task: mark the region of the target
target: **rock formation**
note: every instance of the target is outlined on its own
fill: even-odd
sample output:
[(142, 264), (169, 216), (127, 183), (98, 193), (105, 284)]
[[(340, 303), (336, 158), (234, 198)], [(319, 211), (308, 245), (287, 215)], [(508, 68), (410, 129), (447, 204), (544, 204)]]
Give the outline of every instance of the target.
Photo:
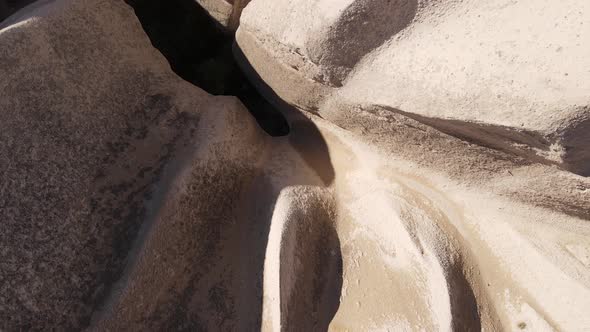
[(227, 0), (229, 1), (221, 0), (196, 0), (198, 4), (202, 6), (219, 24), (230, 30), (235, 31), (238, 27), (241, 13), (250, 0)]
[[(252, 0), (239, 16), (247, 2), (199, 1), (203, 8), (190, 1), (39, 0), (0, 22), (0, 330), (12, 330), (371, 331), (376, 330), (415, 331), (582, 331), (590, 329), (590, 250), (589, 109), (588, 32), (590, 9), (582, 0), (556, 2), (383, 0), (302, 1)], [(237, 28), (232, 57), (231, 34)]]
[(576, 0), (556, 2), (547, 0), (531, 3), (501, 0), (485, 1), (368, 0), (318, 1), (260, 0), (252, 3), (245, 12), (237, 39), (240, 47), (266, 82), (283, 98), (345, 127), (355, 125), (363, 118), (358, 113), (380, 111), (384, 114), (402, 114), (455, 136), (519, 155), (535, 161), (557, 164), (577, 174), (590, 175), (590, 155), (587, 148), (590, 143), (590, 98), (587, 92), (590, 73), (590, 49), (583, 41), (590, 39), (590, 3)]
[(29, 4), (30, 3), (34, 2), (34, 0), (0, 0), (0, 21), (1, 21), (8, 17), (19, 9)]

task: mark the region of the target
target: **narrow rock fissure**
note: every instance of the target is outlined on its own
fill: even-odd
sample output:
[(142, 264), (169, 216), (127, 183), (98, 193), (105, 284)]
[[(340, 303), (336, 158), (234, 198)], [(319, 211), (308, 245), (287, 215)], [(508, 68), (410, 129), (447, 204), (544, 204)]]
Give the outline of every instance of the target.
[(0, 0), (0, 22), (7, 18), (11, 15), (15, 13), (15, 12), (31, 3), (35, 2), (35, 0)]
[(217, 22), (195, 0), (153, 0), (125, 0), (133, 8), (152, 44), (166, 57), (173, 71), (183, 79), (214, 95), (227, 95), (236, 96), (246, 107), (255, 118), (261, 128), (271, 136), (286, 136), (289, 132), (289, 125), (281, 113), (257, 91), (235, 61), (232, 51), (234, 34), (223, 27)]

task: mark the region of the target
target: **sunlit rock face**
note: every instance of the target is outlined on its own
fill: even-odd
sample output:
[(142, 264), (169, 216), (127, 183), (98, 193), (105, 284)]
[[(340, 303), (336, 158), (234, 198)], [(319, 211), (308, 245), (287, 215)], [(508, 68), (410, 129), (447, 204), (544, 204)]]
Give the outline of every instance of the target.
[(546, 0), (532, 4), (510, 1), (477, 1), (375, 0), (321, 1), (255, 0), (245, 10), (238, 35), (238, 44), (256, 69), (281, 97), (343, 126), (349, 126), (363, 120), (359, 108), (405, 115), (447, 133), (519, 155), (532, 160), (559, 165), (565, 169), (586, 176), (590, 174), (590, 156), (586, 147), (590, 144), (590, 98), (587, 92), (590, 88), (590, 72), (579, 68), (590, 68), (590, 48), (583, 41), (590, 38), (590, 30), (585, 28), (590, 22), (590, 4), (577, 0), (557, 2)]
[[(377, 330), (410, 331), (582, 331), (590, 328), (590, 180), (585, 176), (587, 97), (580, 92), (590, 81), (558, 57), (566, 57), (582, 69), (588, 50), (576, 39), (586, 31), (573, 25), (588, 22), (584, 2), (538, 2), (525, 9), (511, 2), (439, 1), (252, 1), (244, 10), (233, 51), (243, 74), (231, 58), (224, 34), (192, 19), (220, 19), (201, 14), (213, 3), (169, 3), (190, 12), (177, 21), (178, 10), (166, 9), (164, 2), (142, 5), (140, 0), (119, 1), (107, 0), (57, 0), (32, 3), (0, 23), (0, 330), (43, 330), (372, 331)], [(539, 46), (559, 41), (560, 50)], [(167, 40), (165, 31), (179, 31)]]
[(36, 0), (0, 0), (0, 21), (1, 21), (8, 17), (17, 11), (21, 8), (35, 1)]
[[(241, 134), (230, 134), (256, 152), (256, 136), (263, 134), (241, 105), (234, 97), (213, 97), (177, 77), (170, 69), (164, 57), (152, 47), (131, 8), (120, 1), (41, 1), (14, 15), (0, 27), (0, 83), (2, 94), (0, 101), (0, 157), (1, 207), (0, 312), (1, 330), (79, 329), (88, 326), (92, 316), (108, 307), (127, 266), (133, 265), (136, 243), (160, 212), (176, 176), (202, 145), (215, 147), (204, 142), (216, 135), (229, 135), (230, 126), (223, 125), (217, 133), (209, 130), (219, 118), (244, 116), (234, 124)], [(227, 150), (222, 158), (228, 157), (221, 167), (211, 163), (200, 166), (199, 179), (221, 187), (229, 185), (213, 179), (220, 176), (234, 184), (221, 191), (225, 199), (239, 192), (235, 184), (250, 173), (232, 161)], [(212, 188), (197, 191), (215, 200)], [(224, 176), (224, 170), (234, 169), (234, 180)], [(222, 208), (221, 202), (206, 205)], [(198, 218), (196, 211), (189, 219)]]

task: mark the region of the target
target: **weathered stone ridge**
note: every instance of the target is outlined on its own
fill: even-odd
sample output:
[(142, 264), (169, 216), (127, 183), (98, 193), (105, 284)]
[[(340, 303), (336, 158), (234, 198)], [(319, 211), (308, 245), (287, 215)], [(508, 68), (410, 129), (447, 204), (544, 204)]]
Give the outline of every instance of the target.
[(267, 53), (265, 61), (251, 63), (284, 99), (312, 111), (343, 126), (352, 126), (347, 121), (355, 122), (364, 121), (357, 109), (379, 107), (400, 112), (452, 135), (523, 156), (532, 160), (559, 165), (577, 174), (588, 175), (590, 162), (587, 146), (590, 136), (579, 128), (586, 128), (590, 119), (589, 106), (590, 72), (579, 69), (590, 67), (590, 48), (582, 41), (589, 38), (590, 10), (588, 3), (572, 0), (557, 3), (549, 0), (528, 4), (501, 0), (484, 2), (474, 1), (377, 0), (321, 1), (305, 1), (301, 2), (256, 0), (245, 9), (237, 40), (239, 46), (249, 59), (261, 59), (261, 53)]
[[(32, 330), (349, 331), (399, 330), (410, 331), (582, 331), (590, 329), (590, 178), (583, 176), (588, 171), (588, 73), (571, 67), (588, 65), (588, 48), (580, 42), (589, 13), (585, 1), (519, 3), (514, 1), (338, 0), (303, 1), (252, 0), (244, 10), (233, 47), (230, 33), (247, 1), (185, 1), (52, 0), (33, 3), (0, 22), (0, 331)], [(0, 1), (0, 18), (9, 3), (11, 14), (25, 3)]]

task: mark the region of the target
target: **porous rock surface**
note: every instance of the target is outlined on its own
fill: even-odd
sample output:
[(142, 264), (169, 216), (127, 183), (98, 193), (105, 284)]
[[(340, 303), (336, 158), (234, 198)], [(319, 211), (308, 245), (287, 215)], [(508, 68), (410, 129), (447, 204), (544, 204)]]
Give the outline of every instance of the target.
[[(352, 75), (345, 60), (320, 83), (301, 75), (276, 76), (298, 81), (289, 91), (269, 73), (285, 64), (283, 54), (256, 41), (261, 36), (240, 29), (236, 53), (248, 75), (271, 100), (280, 105), (290, 125), (290, 134), (270, 138), (235, 97), (214, 97), (178, 78), (149, 42), (131, 8), (115, 0), (58, 0), (37, 2), (0, 24), (0, 330), (226, 330), (305, 331), (439, 330), (450, 331), (553, 330), (576, 331), (590, 328), (587, 310), (590, 304), (590, 179), (507, 151), (492, 149), (450, 135), (401, 111), (349, 108), (345, 97), (323, 105), (341, 77)], [(275, 11), (287, 20), (305, 7), (305, 1), (290, 11)], [(356, 4), (372, 13), (382, 12), (369, 1)], [(333, 106), (340, 103), (345, 116), (335, 116)], [(251, 19), (250, 7), (265, 1), (253, 0), (243, 21)], [(310, 111), (286, 105), (279, 96)], [(338, 52), (324, 58), (318, 49), (320, 60), (339, 58)], [(326, 8), (343, 4), (332, 0)]]
[(532, 160), (557, 164), (577, 174), (590, 175), (590, 157), (587, 147), (590, 143), (590, 48), (584, 41), (590, 39), (590, 2), (577, 0), (555, 1), (543, 0), (533, 3), (504, 0), (481, 1), (429, 0), (322, 0), (318, 1), (256, 0), (249, 5), (242, 17), (237, 39), (240, 47), (266, 82), (283, 98), (345, 127), (362, 122), (364, 111), (402, 114), (455, 136), (521, 155)]

